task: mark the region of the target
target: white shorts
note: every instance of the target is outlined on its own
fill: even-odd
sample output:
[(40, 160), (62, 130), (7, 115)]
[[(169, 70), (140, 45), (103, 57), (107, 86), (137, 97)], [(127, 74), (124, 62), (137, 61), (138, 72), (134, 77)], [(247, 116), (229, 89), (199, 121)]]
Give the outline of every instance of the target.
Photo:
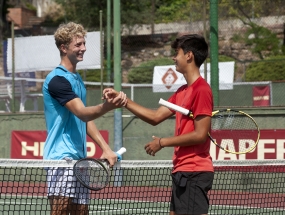
[(73, 202), (77, 204), (89, 204), (90, 190), (82, 185), (76, 178), (73, 173), (73, 168), (68, 168), (58, 167), (56, 168), (48, 168), (47, 171), (47, 180), (48, 188), (47, 195), (50, 196), (65, 196), (71, 198), (73, 198)]

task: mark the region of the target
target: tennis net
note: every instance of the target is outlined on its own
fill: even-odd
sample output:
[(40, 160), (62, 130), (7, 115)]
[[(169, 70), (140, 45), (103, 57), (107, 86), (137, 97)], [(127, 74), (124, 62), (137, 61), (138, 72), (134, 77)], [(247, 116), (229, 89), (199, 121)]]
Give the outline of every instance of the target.
[[(215, 177), (212, 190), (209, 192), (210, 206), (209, 214), (229, 215), (232, 214), (262, 214), (266, 215), (271, 214), (278, 215), (285, 214), (285, 162), (282, 160), (265, 160), (261, 161), (251, 160), (245, 161), (214, 161), (215, 171)], [(172, 162), (167, 160), (145, 160), (141, 161), (123, 160), (110, 170), (110, 184), (104, 189), (100, 191), (91, 191), (89, 209), (89, 214), (143, 214), (164, 215), (169, 214), (169, 204), (171, 193), (171, 176)], [(68, 167), (72, 168), (75, 161), (56, 161), (0, 159), (0, 210), (2, 215), (50, 214), (50, 206), (47, 198), (46, 167)]]

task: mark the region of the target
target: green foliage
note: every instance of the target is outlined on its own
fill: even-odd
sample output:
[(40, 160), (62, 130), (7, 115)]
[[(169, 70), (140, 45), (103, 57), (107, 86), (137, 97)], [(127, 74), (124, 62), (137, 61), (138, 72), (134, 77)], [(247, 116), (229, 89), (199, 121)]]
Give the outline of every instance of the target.
[(35, 6), (34, 6), (30, 3), (26, 3), (25, 5), (29, 10), (36, 11), (37, 10)]
[[(140, 0), (120, 0), (121, 10), (121, 24), (130, 29), (139, 27), (142, 24), (164, 23), (171, 22), (190, 22), (201, 21), (204, 19), (209, 20), (209, 13), (211, 1), (207, 0), (202, 1), (192, 0)], [(284, 14), (284, 0), (265, 1), (251, 0), (237, 1), (219, 0), (219, 20), (227, 20), (231, 18), (239, 18), (245, 23), (250, 22), (250, 19), (265, 16), (279, 16)], [(84, 27), (90, 30), (99, 30), (99, 11), (103, 10), (103, 25), (104, 27), (107, 19), (107, 0), (55, 0), (55, 2), (61, 5), (64, 12), (61, 19), (66, 22), (71, 21), (78, 22), (84, 25)], [(204, 5), (206, 10), (205, 16), (203, 13)], [(112, 7), (113, 1), (110, 2)], [(111, 23), (113, 20), (112, 16)]]
[(153, 74), (153, 70), (155, 66), (171, 65), (175, 64), (172, 62), (174, 61), (169, 58), (160, 58), (141, 63), (139, 66), (132, 69), (130, 71), (128, 74), (128, 82), (131, 83), (152, 83)]
[(231, 57), (223, 55), (219, 55), (218, 57), (218, 61), (221, 62), (225, 62), (234, 61), (236, 60)]
[(121, 3), (121, 22), (122, 24), (126, 24), (128, 26), (139, 24), (148, 24), (150, 23), (153, 16), (152, 13), (151, 9), (150, 11), (151, 6), (151, 2), (149, 1), (126, 0), (125, 0), (122, 0)]
[(245, 1), (237, 0), (232, 1), (226, 0), (220, 0), (219, 3), (219, 12), (221, 7), (222, 8), (226, 17), (229, 18), (230, 16), (240, 18), (244, 23), (256, 18), (270, 16), (279, 16), (284, 13), (284, 0), (265, 1), (257, 0), (243, 0)]
[(45, 17), (45, 21), (40, 25), (51, 27), (58, 27), (61, 23), (65, 23), (66, 21), (65, 13), (66, 15), (65, 9), (64, 7), (56, 4), (54, 4), (53, 7), (50, 7), (48, 12)]
[[(224, 55), (219, 55), (218, 58), (218, 62), (224, 62), (235, 61), (235, 59), (231, 57)], [(211, 62), (211, 60), (212, 59), (208, 58), (206, 60), (207, 63)]]
[(245, 34), (234, 34), (232, 38), (231, 39), (233, 42), (244, 43), (248, 46), (252, 53), (258, 55), (259, 59), (263, 59), (267, 57), (280, 55), (280, 54), (284, 53), (283, 48), (283, 47), (280, 42), (280, 40), (275, 33), (264, 27), (257, 25), (253, 23), (250, 23), (250, 29), (249, 27)]
[[(145, 1), (131, 0), (121, 0), (120, 4), (121, 6), (121, 24), (124, 25), (132, 30), (142, 24), (159, 23), (163, 22), (192, 21), (190, 22), (201, 20), (203, 19), (201, 10), (204, 4), (196, 0), (149, 0)], [(61, 19), (65, 20), (65, 22), (72, 21), (83, 24), (85, 28), (98, 30), (99, 24), (99, 11), (103, 10), (103, 22), (106, 23), (107, 17), (107, 0), (97, 0), (54, 0), (64, 8), (65, 13)], [(189, 15), (189, 8), (192, 8), (192, 11)], [(207, 4), (207, 9), (209, 9), (209, 4)]]
[(58, 27), (60, 24), (65, 22), (64, 17), (58, 17), (56, 18), (49, 15), (47, 15), (45, 21), (41, 23), (41, 25), (49, 27)]
[[(90, 69), (88, 70), (79, 70), (78, 72), (81, 76), (83, 81), (96, 82), (101, 82), (101, 70), (99, 69)], [(103, 82), (107, 82), (107, 73), (104, 69), (103, 74)]]
[(65, 12), (63, 16), (64, 16), (63, 19), (67, 22), (72, 21), (83, 24), (85, 28), (89, 31), (94, 30), (98, 30), (100, 25), (100, 17), (99, 19), (100, 10), (102, 10), (106, 18), (106, 1), (90, 0), (55, 0), (56, 2), (62, 6)]
[(262, 26), (259, 26), (253, 23), (250, 23), (249, 26), (250, 26), (244, 35), (239, 34), (235, 34), (232, 38), (232, 42), (244, 43), (251, 48), (248, 49), (254, 54), (260, 58), (258, 59), (263, 59), (267, 57), (280, 55), (280, 54), (284, 53), (281, 46), (280, 40), (275, 33), (274, 33), (268, 29)]
[[(252, 51), (253, 53), (258, 55), (260, 59), (264, 59), (264, 56), (269, 56), (276, 55), (280, 54), (280, 48), (282, 47), (279, 47), (280, 42), (276, 34), (272, 32), (268, 29), (264, 27), (251, 23), (251, 28), (246, 32), (245, 37), (245, 42), (252, 47)], [(251, 34), (253, 37), (252, 39), (250, 36)]]
[[(224, 55), (219, 55), (218, 57), (218, 61), (221, 62), (235, 61), (235, 59), (231, 57)], [(207, 58), (206, 61), (207, 63), (211, 62), (211, 58)]]
[(9, 13), (8, 8), (12, 8), (14, 6), (10, 4), (10, 3), (6, 1), (2, 1), (2, 3), (0, 3), (0, 44), (1, 42), (0, 49), (0, 53), (2, 53), (2, 40), (4, 40), (8, 37), (10, 36), (9, 33), (10, 30), (7, 19), (7, 14)]
[[(94, 82), (101, 82), (101, 69), (90, 69), (86, 70), (78, 70), (78, 72), (81, 76), (83, 81)], [(102, 63), (104, 63), (104, 67), (103, 72), (102, 82), (108, 82), (107, 73), (107, 62), (106, 60)], [(111, 63), (112, 66), (113, 62), (113, 60)]]
[(243, 42), (244, 41), (244, 37), (240, 34), (234, 34), (231, 39), (233, 42)]
[(285, 56), (281, 56), (276, 56), (262, 61), (256, 62), (251, 63), (248, 67), (246, 71), (245, 81), (278, 81), (285, 80), (285, 63), (284, 65), (285, 60)]
[(235, 42), (243, 42), (247, 45), (249, 45), (251, 50), (253, 54), (257, 55), (261, 60), (267, 57), (279, 55), (283, 53), (282, 48), (280, 45), (280, 40), (275, 33), (272, 32), (268, 29), (257, 24), (255, 19), (264, 16), (271, 16), (275, 15), (278, 16), (282, 13), (284, 2), (283, 0), (269, 1), (258, 1), (254, 0), (242, 1), (234, 1), (229, 5), (227, 0), (221, 0), (221, 6), (224, 10), (228, 10), (228, 15), (224, 18), (228, 19), (231, 17), (239, 19), (244, 25), (249, 27), (245, 34), (246, 35), (236, 35), (231, 39)]
[[(181, 0), (171, 1), (167, 0), (163, 3), (165, 4), (157, 5), (158, 7), (156, 11), (156, 23), (163, 22), (169, 22), (185, 20), (189, 20), (189, 10), (190, 4), (189, 0)], [(179, 13), (176, 12), (179, 11)]]

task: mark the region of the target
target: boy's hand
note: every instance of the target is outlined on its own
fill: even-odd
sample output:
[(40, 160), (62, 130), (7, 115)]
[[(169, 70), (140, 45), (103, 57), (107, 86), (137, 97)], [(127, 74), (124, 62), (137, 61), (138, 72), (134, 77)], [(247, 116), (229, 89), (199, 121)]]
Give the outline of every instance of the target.
[(146, 153), (152, 156), (155, 156), (156, 153), (162, 149), (162, 147), (159, 142), (161, 138), (160, 138), (153, 136), (152, 135), (153, 140), (147, 144), (145, 145), (145, 149)]
[(111, 88), (107, 88), (103, 90), (103, 94), (102, 98), (104, 101), (105, 99), (107, 103), (114, 105), (117, 107), (119, 107), (126, 106), (127, 102), (127, 98), (126, 94), (122, 92), (118, 92)]
[(103, 151), (103, 153), (101, 157), (99, 158), (102, 159), (107, 159), (109, 163), (110, 167), (113, 167), (117, 161), (118, 160), (117, 155), (116, 153), (110, 150), (106, 151)]
[(105, 99), (109, 99), (117, 97), (119, 94), (119, 93), (112, 88), (105, 88), (103, 91), (102, 99), (104, 100)]

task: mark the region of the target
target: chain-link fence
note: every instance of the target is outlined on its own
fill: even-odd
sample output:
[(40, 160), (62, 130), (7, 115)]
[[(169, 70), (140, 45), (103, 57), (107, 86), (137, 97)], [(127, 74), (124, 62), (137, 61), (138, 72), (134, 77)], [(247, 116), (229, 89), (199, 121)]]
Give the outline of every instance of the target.
[[(275, 71), (279, 69), (279, 64), (284, 64), (285, 60), (285, 0), (220, 0), (218, 3), (218, 16), (219, 20), (218, 24), (219, 36), (219, 62), (229, 61), (234, 62), (234, 70), (225, 68), (225, 72), (219, 77), (220, 80), (227, 79), (231, 85), (230, 89), (220, 89), (219, 96), (219, 106), (284, 106), (285, 102), (283, 98), (284, 79)], [(145, 86), (139, 85), (131, 85), (127, 86), (130, 81), (128, 76), (134, 69), (146, 67), (149, 71), (151, 81), (154, 68), (143, 64), (152, 60), (164, 58), (171, 59), (172, 53), (170, 43), (179, 35), (187, 33), (195, 33), (204, 35), (208, 42), (210, 42), (210, 1), (206, 0), (201, 1), (193, 0), (188, 1), (177, 1), (176, 7), (173, 7), (173, 11), (169, 11), (169, 19), (164, 22), (158, 21), (161, 15), (167, 13), (160, 8), (153, 8), (145, 14), (139, 14), (146, 18), (139, 23), (133, 24), (126, 24), (122, 23), (122, 39), (121, 37), (122, 59), (122, 88), (136, 101), (153, 108), (153, 104), (157, 104), (159, 98), (162, 97), (166, 99), (172, 93), (166, 92), (154, 93), (152, 87), (152, 81), (148, 82), (143, 82), (150, 84)], [(276, 74), (277, 78), (257, 80), (255, 74), (263, 70), (267, 73)], [(98, 86), (88, 85), (88, 89), (94, 97), (93, 91), (98, 95), (98, 102), (100, 102), (100, 83), (97, 83)], [(270, 69), (257, 68), (257, 71), (252, 69), (252, 63), (264, 62)], [(36, 72), (36, 78), (44, 79), (47, 72)], [(272, 61), (267, 60), (277, 55), (282, 56)], [(145, 0), (151, 5), (155, 0)], [(40, 93), (41, 89), (39, 84), (36, 91)], [(41, 100), (39, 97), (39, 110), (41, 110)], [(82, 78), (88, 81), (85, 77), (85, 72)], [(104, 67), (104, 74), (108, 72)], [(29, 100), (25, 103), (29, 105)], [(104, 55), (106, 57), (106, 49)]]

